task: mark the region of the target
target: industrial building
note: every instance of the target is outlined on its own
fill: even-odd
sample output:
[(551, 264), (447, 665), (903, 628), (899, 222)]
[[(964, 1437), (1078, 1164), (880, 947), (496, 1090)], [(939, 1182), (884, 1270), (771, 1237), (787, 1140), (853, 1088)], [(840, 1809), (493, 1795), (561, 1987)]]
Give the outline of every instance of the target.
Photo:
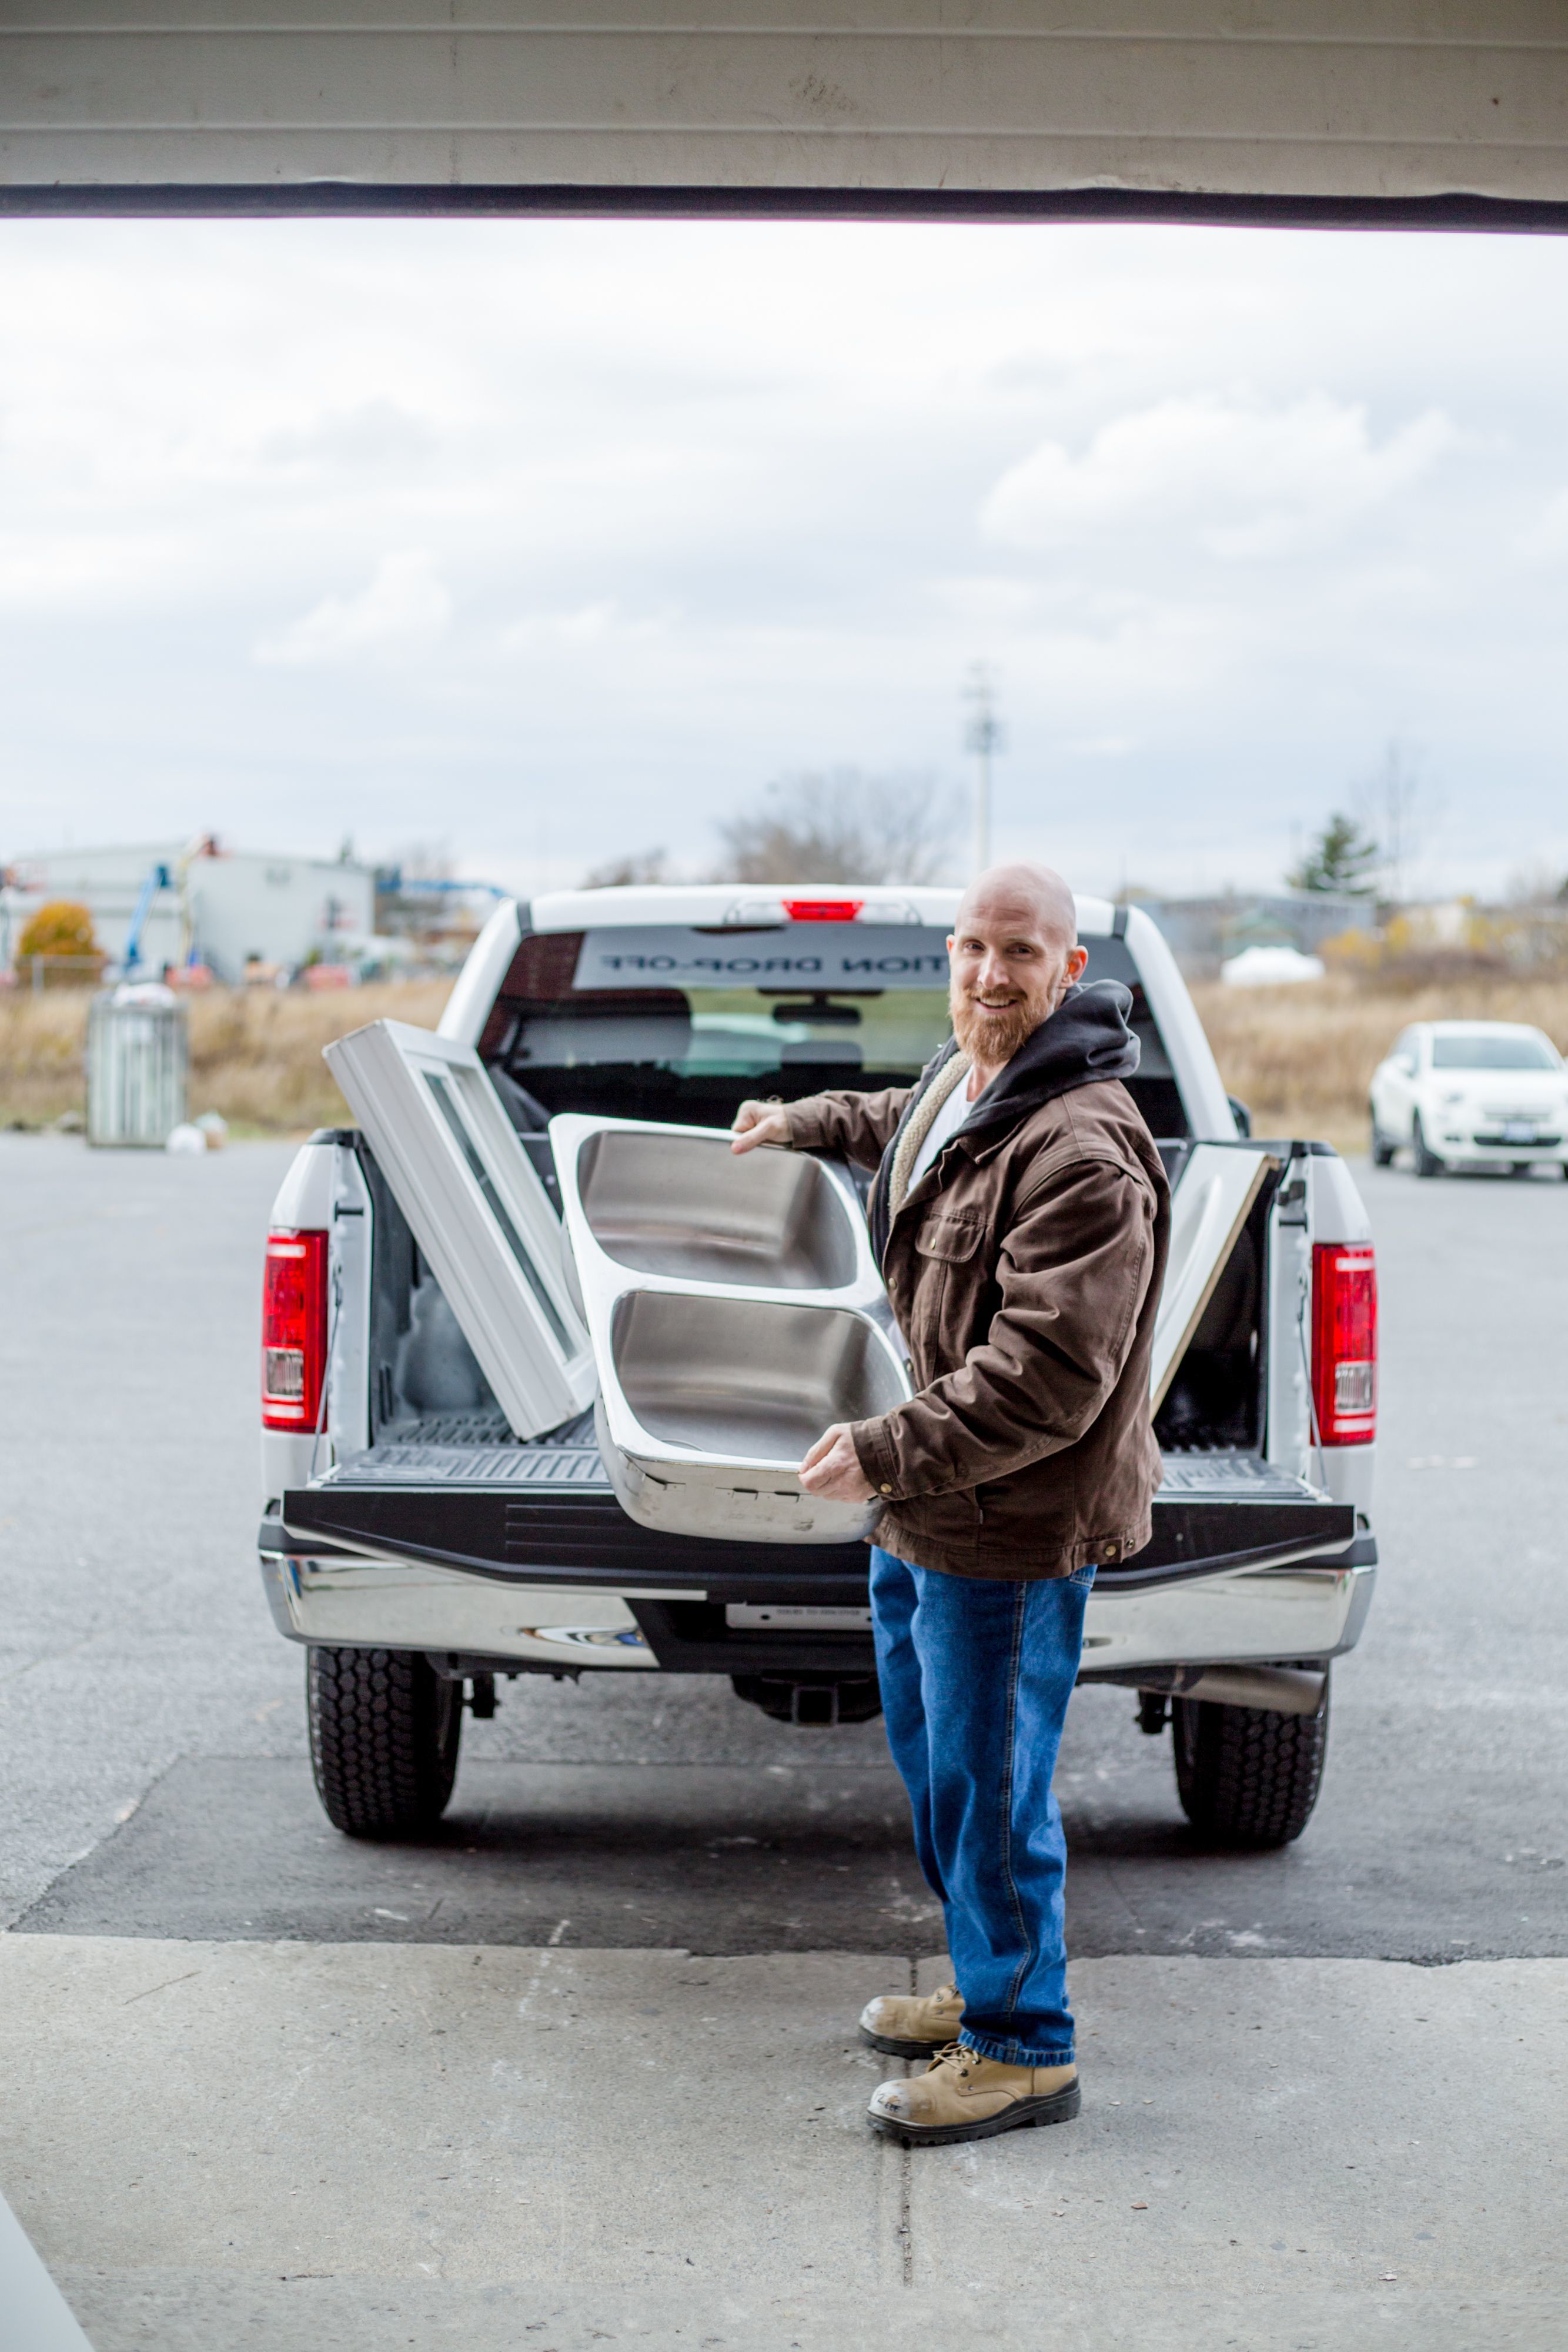
[(294, 971), (309, 961), (354, 961), (370, 950), (375, 929), (375, 873), (346, 855), (331, 860), (230, 849), (211, 835), (192, 841), (42, 851), (14, 861), (0, 897), (0, 960), (9, 965), (27, 920), (42, 905), (57, 899), (81, 903), (91, 912), (99, 944), (115, 968), (123, 966), (133, 924), (141, 909), (139, 967), (148, 972), (194, 963), (205, 966), (219, 982), (238, 983), (251, 962)]

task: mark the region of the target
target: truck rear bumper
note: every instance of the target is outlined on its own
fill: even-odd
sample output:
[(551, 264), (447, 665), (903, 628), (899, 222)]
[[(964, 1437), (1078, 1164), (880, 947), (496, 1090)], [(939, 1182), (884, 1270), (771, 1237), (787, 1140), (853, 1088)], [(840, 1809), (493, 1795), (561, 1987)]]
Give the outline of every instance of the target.
[[(681, 1593), (501, 1580), (426, 1562), (331, 1553), (263, 1550), (260, 1562), (277, 1630), (298, 1642), (423, 1651), (434, 1655), (556, 1672), (585, 1669), (865, 1674), (872, 1666), (871, 1642), (862, 1633), (768, 1636), (729, 1630), (724, 1608), (695, 1589)], [(1089, 1600), (1082, 1680), (1119, 1679), (1141, 1666), (1327, 1659), (1354, 1646), (1370, 1603), (1375, 1571), (1370, 1541), (1364, 1538), (1335, 1555), (1274, 1566), (1223, 1566), (1151, 1584), (1099, 1583)]]
[(654, 1669), (658, 1663), (622, 1596), (600, 1591), (507, 1583), (425, 1563), (358, 1558), (349, 1555), (304, 1556), (262, 1551), (263, 1582), (275, 1623), (287, 1638), (308, 1643), (407, 1650), (508, 1661), (537, 1668), (575, 1672), (588, 1666), (618, 1670)]
[[(1094, 1589), (1088, 1606), (1080, 1681), (1124, 1678), (1128, 1670), (1160, 1665), (1323, 1661), (1350, 1650), (1359, 1641), (1377, 1575), (1375, 1558), (1348, 1557), (1272, 1568), (1229, 1570), (1169, 1585), (1122, 1591)], [(1353, 1555), (1374, 1550), (1365, 1540), (1348, 1549)]]

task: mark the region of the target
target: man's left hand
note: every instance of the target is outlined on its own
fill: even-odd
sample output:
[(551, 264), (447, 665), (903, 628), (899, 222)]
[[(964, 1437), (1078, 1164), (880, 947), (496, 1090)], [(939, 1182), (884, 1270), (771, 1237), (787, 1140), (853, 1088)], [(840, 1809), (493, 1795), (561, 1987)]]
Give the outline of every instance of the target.
[(863, 1472), (847, 1424), (833, 1424), (819, 1438), (804, 1456), (799, 1480), (805, 1492), (823, 1499), (850, 1503), (870, 1500), (875, 1490)]

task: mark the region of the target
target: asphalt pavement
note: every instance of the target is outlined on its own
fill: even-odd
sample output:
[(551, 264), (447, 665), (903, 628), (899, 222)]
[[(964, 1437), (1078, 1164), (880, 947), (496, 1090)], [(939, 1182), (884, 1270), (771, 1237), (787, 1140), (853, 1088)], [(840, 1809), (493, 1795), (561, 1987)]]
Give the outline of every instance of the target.
[(101, 2352), (134, 2346), (528, 2345), (902, 2342), (917, 2310), (956, 2344), (1558, 2344), (1564, 2321), (1560, 2198), (1568, 1958), (1568, 1614), (1562, 1480), (1568, 1413), (1568, 1185), (1359, 1171), (1377, 1231), (1384, 1307), (1379, 1589), (1363, 1647), (1336, 1670), (1327, 1786), (1306, 1835), (1278, 1856), (1206, 1853), (1176, 1807), (1168, 1742), (1136, 1731), (1128, 1693), (1080, 1692), (1062, 1753), (1075, 1998), (1085, 2028), (1085, 2113), (1081, 2125), (911, 2160), (863, 2133), (863, 2096), (882, 2068), (852, 2035), (862, 2000), (940, 1968), (940, 1924), (914, 1865), (879, 1725), (791, 1731), (706, 1678), (616, 1677), (507, 1685), (494, 1722), (469, 1726), (455, 1807), (439, 1838), (415, 1850), (342, 1841), (316, 1809), (305, 1754), (300, 1654), (274, 1633), (255, 1571), (256, 1324), (262, 1234), (287, 1148), (243, 1145), (200, 1161), (91, 1152), (69, 1139), (0, 1135), (6, 1475), (0, 1501), (0, 2184)]

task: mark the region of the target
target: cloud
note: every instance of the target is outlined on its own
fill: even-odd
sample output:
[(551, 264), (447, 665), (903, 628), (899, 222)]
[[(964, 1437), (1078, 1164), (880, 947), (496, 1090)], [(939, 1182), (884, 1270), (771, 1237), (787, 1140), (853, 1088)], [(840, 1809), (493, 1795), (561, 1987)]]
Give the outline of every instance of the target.
[(188, 586), (194, 566), (189, 551), (170, 534), (128, 533), (118, 537), (78, 531), (35, 531), (0, 535), (0, 608), (33, 617), (47, 613), (79, 615), (134, 608), (145, 613), (150, 596)]
[(391, 399), (365, 401), (351, 410), (322, 413), (308, 425), (282, 427), (263, 436), (258, 454), (265, 464), (281, 467), (395, 469), (417, 465), (429, 456), (436, 439), (428, 423)]
[(266, 665), (303, 667), (329, 666), (368, 658), (401, 658), (427, 650), (448, 628), (452, 612), (451, 593), (436, 574), (429, 556), (421, 551), (402, 551), (384, 555), (369, 584), (355, 596), (329, 595), (285, 629), (256, 643), (254, 658)]
[(1179, 532), (1215, 557), (1229, 561), (1279, 557), (1329, 544), (1352, 522), (1421, 477), (1458, 436), (1447, 416), (1430, 409), (1375, 443), (1364, 409), (1316, 393), (1274, 409), (1206, 394), (1168, 399), (1102, 425), (1077, 458), (1059, 441), (1047, 441), (998, 480), (980, 510), (982, 530), (994, 541), (1034, 552), (1155, 528)]
[(426, 838), (433, 826), (526, 874), (572, 876), (612, 845), (661, 839), (685, 863), (708, 852), (711, 823), (782, 772), (841, 765), (967, 773), (959, 685), (977, 656), (998, 664), (1009, 744), (997, 772), (997, 839), (1071, 858), (1081, 878), (1270, 878), (1396, 732), (1430, 742), (1454, 810), (1445, 880), (1474, 888), (1561, 835), (1560, 601), (1541, 593), (1568, 550), (1559, 395), (1568, 349), (1568, 241), (1142, 226), (519, 220), (13, 222), (0, 260), (8, 351), (0, 383), (0, 675), (13, 855), (70, 826), (81, 839), (266, 825), (278, 849)]
[(1556, 563), (1568, 554), (1568, 489), (1560, 489), (1547, 500), (1528, 526), (1518, 534), (1515, 543), (1521, 557), (1531, 565)]
[(506, 652), (531, 656), (605, 649), (645, 643), (663, 636), (668, 625), (668, 614), (627, 615), (614, 599), (601, 599), (567, 612), (531, 612), (504, 629), (500, 642)]

